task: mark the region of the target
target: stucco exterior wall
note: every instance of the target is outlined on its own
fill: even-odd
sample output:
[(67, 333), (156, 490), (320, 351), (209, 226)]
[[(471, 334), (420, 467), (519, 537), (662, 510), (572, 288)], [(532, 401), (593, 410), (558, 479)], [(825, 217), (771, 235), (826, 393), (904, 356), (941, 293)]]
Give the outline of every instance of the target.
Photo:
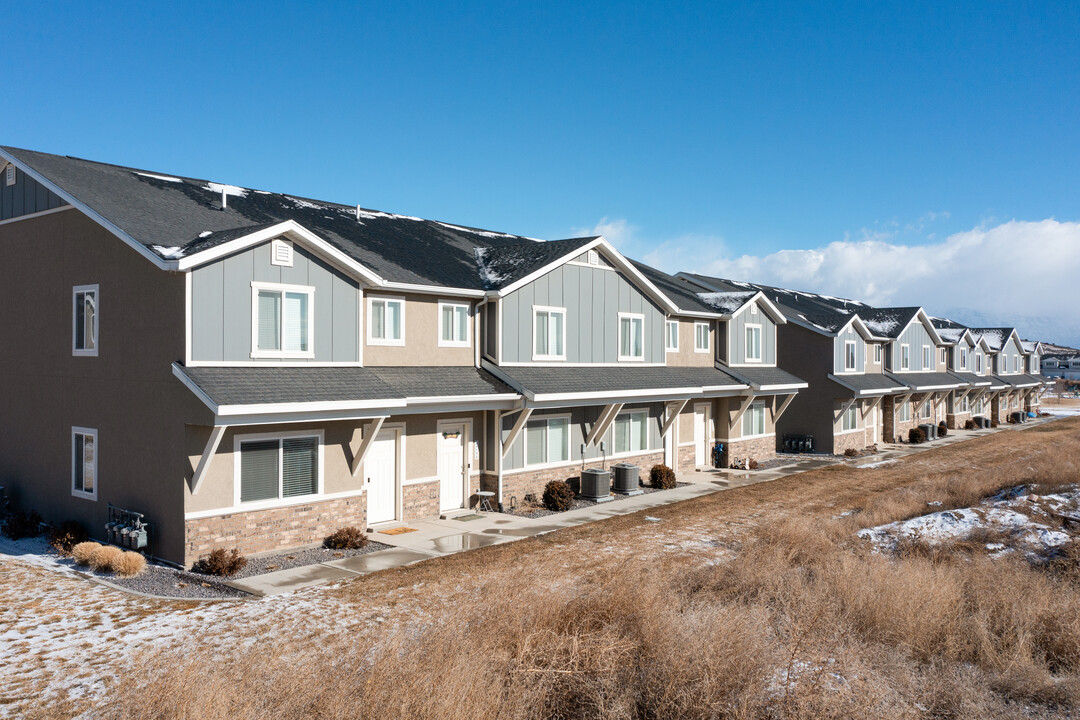
[(708, 322), (710, 338), (709, 350), (705, 352), (695, 352), (695, 322), (701, 322), (690, 318), (668, 318), (679, 323), (679, 344), (678, 351), (666, 351), (666, 365), (674, 367), (713, 367), (715, 363), (717, 334), (715, 330), (715, 323)]
[[(412, 294), (399, 294), (371, 291), (365, 291), (362, 309), (363, 365), (368, 366), (470, 366), (475, 364), (475, 347), (476, 337), (475, 306), (470, 307), (469, 338), (469, 347), (439, 347), (439, 299), (460, 303), (465, 300)], [(405, 298), (403, 330), (404, 345), (386, 345), (374, 344), (368, 339), (369, 309), (368, 299), (382, 297)]]

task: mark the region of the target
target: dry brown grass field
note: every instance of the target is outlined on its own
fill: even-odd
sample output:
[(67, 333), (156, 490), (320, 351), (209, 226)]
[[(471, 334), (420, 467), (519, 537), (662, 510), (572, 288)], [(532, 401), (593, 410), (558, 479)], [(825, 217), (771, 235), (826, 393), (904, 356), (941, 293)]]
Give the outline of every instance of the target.
[[(651, 510), (661, 522), (650, 522), (640, 513), (420, 564), (264, 603), (221, 606), (177, 635), (103, 665), (100, 695), (19, 707), (25, 717), (65, 717), (87, 710), (93, 718), (470, 718), (1072, 718), (1080, 707), (1080, 553), (1072, 546), (1053, 564), (1031, 563), (1019, 553), (989, 558), (977, 541), (933, 548), (911, 542), (898, 553), (878, 553), (854, 535), (860, 529), (925, 514), (930, 501), (944, 509), (967, 507), (1005, 487), (1035, 483), (1043, 493), (1080, 480), (1080, 419), (1065, 419), (1023, 431), (1008, 431), (922, 453), (872, 470), (838, 466)], [(184, 610), (172, 604), (143, 604), (138, 611), (159, 622)], [(118, 594), (110, 597), (118, 606), (134, 602)], [(0, 582), (0, 593), (18, 589)]]

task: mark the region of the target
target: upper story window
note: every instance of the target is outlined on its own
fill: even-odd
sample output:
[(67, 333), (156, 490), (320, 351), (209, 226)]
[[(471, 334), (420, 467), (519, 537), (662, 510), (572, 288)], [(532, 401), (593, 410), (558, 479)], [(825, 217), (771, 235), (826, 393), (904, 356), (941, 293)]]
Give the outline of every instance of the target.
[(565, 308), (534, 306), (533, 360), (565, 360)]
[(240, 503), (277, 500), (314, 495), (320, 493), (321, 477), (321, 437), (317, 435), (271, 435), (271, 436), (239, 438), (238, 499)]
[(469, 347), (469, 321), (470, 305), (463, 303), (439, 302), (439, 346), (448, 347)]
[(923, 349), (922, 358), (922, 368), (920, 369), (927, 370), (932, 369), (933, 362), (932, 347), (923, 345), (922, 351)]
[(526, 454), (526, 464), (532, 466), (565, 462), (569, 462), (569, 417), (561, 416), (529, 421), (526, 426), (525, 436)]
[(765, 434), (765, 403), (763, 401), (752, 403), (743, 415), (742, 432), (742, 436), (745, 437)]
[(845, 341), (844, 366), (845, 371), (854, 371), (856, 368), (856, 345), (855, 341)]
[(1003, 354), (1000, 356), (1001, 364), (1001, 373), (1004, 374), (1009, 372), (1008, 356)]
[(975, 370), (977, 374), (982, 375), (983, 373), (983, 356), (980, 354), (975, 354)]
[(252, 348), (251, 358), (313, 358), (314, 354), (312, 339), (313, 319), (313, 287), (252, 282), (253, 297)]
[(709, 352), (710, 348), (709, 331), (709, 323), (695, 323), (695, 352), (702, 353)]
[(1013, 354), (1012, 366), (1014, 372), (1020, 372), (1022, 369), (1019, 363), (1019, 356)]
[(940, 363), (943, 365), (947, 365), (947, 348), (940, 348)]
[(968, 365), (968, 356), (967, 349), (961, 348), (959, 352), (960, 361), (959, 362), (959, 368), (967, 371)]
[(857, 409), (855, 404), (851, 404), (844, 412), (842, 419), (842, 431), (851, 431), (857, 429)]
[(96, 356), (98, 352), (98, 321), (99, 307), (98, 298), (99, 292), (98, 285), (74, 286), (73, 295), (73, 355), (80, 356)]
[(644, 360), (644, 315), (619, 313), (619, 360)]
[(748, 325), (745, 327), (746, 335), (746, 360), (753, 362), (760, 362), (762, 358), (761, 341), (761, 332), (762, 330), (760, 325)]
[(878, 344), (874, 344), (874, 364), (880, 364), (882, 359), (882, 345)]
[(640, 452), (648, 449), (648, 411), (635, 411), (621, 414), (616, 419), (614, 425), (614, 453), (621, 453)]
[(900, 370), (906, 370), (910, 369), (910, 347), (906, 344), (902, 344), (900, 348)]
[(73, 450), (72, 461), (72, 495), (89, 499), (96, 499), (97, 486), (96, 481), (98, 463), (96, 447), (97, 443), (97, 430), (83, 427), (72, 427), (72, 446)]
[(374, 345), (404, 345), (404, 299), (400, 298), (376, 297), (368, 297), (368, 343)]
[(668, 320), (666, 322), (665, 349), (668, 351), (678, 351), (679, 347), (679, 321)]

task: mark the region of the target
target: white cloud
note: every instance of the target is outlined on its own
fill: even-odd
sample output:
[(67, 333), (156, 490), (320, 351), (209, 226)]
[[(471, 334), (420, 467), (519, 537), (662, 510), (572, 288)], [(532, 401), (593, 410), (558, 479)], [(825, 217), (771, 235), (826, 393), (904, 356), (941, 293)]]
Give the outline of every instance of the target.
[(1049, 219), (1035, 222), (1017, 221), (978, 227), (937, 240), (931, 234), (918, 237), (919, 243), (907, 244), (897, 241), (948, 213), (928, 213), (913, 224), (892, 222), (881, 228), (864, 230), (819, 248), (784, 250), (764, 255), (733, 255), (720, 240), (688, 237), (646, 244), (627, 221), (603, 219), (600, 224), (623, 230), (625, 244), (651, 248), (640, 256), (646, 262), (671, 273), (684, 270), (787, 287), (861, 300), (876, 305), (920, 305), (932, 314), (947, 316), (965, 324), (1016, 325), (1024, 336), (1080, 346), (1080, 223)]
[(627, 246), (631, 244), (637, 232), (637, 228), (624, 219), (610, 219), (604, 216), (594, 227), (577, 227), (572, 229), (572, 237), (579, 237), (602, 236), (622, 252), (626, 251)]

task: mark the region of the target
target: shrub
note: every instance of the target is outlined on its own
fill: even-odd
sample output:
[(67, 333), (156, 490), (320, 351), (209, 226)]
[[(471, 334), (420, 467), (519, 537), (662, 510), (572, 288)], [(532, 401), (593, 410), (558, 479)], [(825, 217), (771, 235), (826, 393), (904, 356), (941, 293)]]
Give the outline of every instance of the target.
[(105, 545), (97, 548), (92, 551), (89, 558), (89, 565), (93, 570), (104, 571), (109, 571), (113, 570), (124, 551), (118, 547), (109, 545)]
[(943, 437), (948, 434), (948, 425), (943, 421), (938, 423), (938, 432), (939, 436)]
[(858, 455), (858, 451), (854, 448), (847, 448), (844, 452), (845, 457), (855, 457)]
[(967, 419), (964, 425), (964, 430), (974, 430), (978, 427), (973, 419)]
[(117, 576), (127, 578), (135, 577), (141, 574), (145, 570), (146, 564), (146, 560), (140, 553), (129, 551), (124, 551), (115, 561), (112, 568)]
[(926, 442), (926, 436), (924, 432), (921, 428), (916, 427), (909, 430), (908, 441), (914, 444)]
[(220, 548), (214, 550), (205, 558), (201, 558), (193, 564), (192, 571), (204, 574), (220, 576), (229, 576), (234, 575), (244, 568), (248, 560), (234, 548), (229, 552)]
[(5, 536), (13, 540), (15, 540), (25, 537), (32, 537), (37, 536), (40, 532), (40, 526), (42, 519), (38, 513), (33, 511), (24, 511), (11, 514), (3, 523), (2, 531)]
[(83, 565), (89, 565), (92, 553), (103, 546), (99, 543), (91, 541), (78, 543), (71, 548), (71, 554), (76, 564)]
[(656, 464), (650, 469), (649, 476), (650, 483), (654, 488), (663, 489), (670, 489), (675, 487), (677, 482), (675, 472), (668, 466), (661, 464)]
[(48, 527), (49, 544), (62, 555), (70, 555), (73, 547), (88, 540), (88, 533), (78, 522), (69, 520), (64, 522), (58, 527)]
[(754, 459), (749, 459), (747, 464), (749, 470), (757, 470), (760, 466), (758, 462)]
[(543, 494), (542, 501), (545, 508), (552, 511), (564, 511), (570, 509), (574, 497), (574, 493), (567, 482), (560, 480), (551, 480), (546, 486)]
[(359, 549), (365, 547), (368, 543), (368, 538), (359, 527), (352, 526), (339, 528), (324, 540), (323, 544), (325, 548), (332, 549)]

